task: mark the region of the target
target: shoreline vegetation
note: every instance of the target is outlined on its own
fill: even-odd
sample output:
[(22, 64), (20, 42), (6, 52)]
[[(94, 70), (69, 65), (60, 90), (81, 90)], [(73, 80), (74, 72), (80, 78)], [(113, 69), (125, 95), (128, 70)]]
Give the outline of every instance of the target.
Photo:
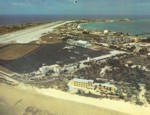
[(22, 24), (10, 25), (6, 25), (0, 26), (0, 35), (2, 35), (17, 31), (25, 29), (30, 29), (28, 28), (39, 26), (45, 24), (53, 22), (51, 21), (46, 21), (42, 22), (35, 22)]
[[(2, 35), (17, 31), (25, 29), (29, 29), (29, 28), (38, 26), (49, 23), (54, 22), (52, 21), (44, 21), (42, 22), (37, 22), (25, 23), (21, 24), (9, 25), (4, 25), (0, 26), (0, 35)], [(84, 19), (83, 20), (87, 22), (85, 23), (94, 22), (112, 22), (110, 21), (118, 22), (118, 21), (122, 22), (126, 21), (125, 22), (133, 21), (135, 20), (129, 19), (121, 19), (107, 20), (101, 19), (103, 20), (98, 20), (92, 19), (94, 20), (90, 19), (92, 20)]]

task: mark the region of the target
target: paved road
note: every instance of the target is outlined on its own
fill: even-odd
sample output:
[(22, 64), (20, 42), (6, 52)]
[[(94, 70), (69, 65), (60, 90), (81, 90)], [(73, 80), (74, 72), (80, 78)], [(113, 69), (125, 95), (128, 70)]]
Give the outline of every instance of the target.
[(141, 92), (139, 94), (139, 99), (143, 102), (145, 106), (148, 106), (148, 103), (144, 95), (145, 95), (146, 90), (144, 85), (140, 85)]
[(28, 43), (32, 41), (38, 40), (42, 35), (44, 33), (50, 32), (55, 28), (64, 24), (71, 22), (72, 21), (59, 21), (55, 22), (39, 26), (30, 28), (28, 29), (21, 30), (16, 32), (14, 32), (7, 34), (4, 35), (0, 35), (0, 44), (4, 44), (15, 43)]
[(10, 77), (13, 76), (0, 71), (0, 79), (2, 79), (7, 80), (5, 82), (9, 81), (10, 82), (13, 84), (17, 84), (20, 83), (16, 80)]

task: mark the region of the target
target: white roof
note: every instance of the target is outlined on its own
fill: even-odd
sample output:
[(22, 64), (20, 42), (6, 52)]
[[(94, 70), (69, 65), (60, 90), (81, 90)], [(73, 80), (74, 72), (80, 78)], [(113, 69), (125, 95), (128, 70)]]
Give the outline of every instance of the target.
[(105, 34), (109, 32), (108, 30), (104, 30), (103, 33), (105, 33)]
[(79, 40), (78, 39), (77, 43), (86, 44), (87, 44), (87, 41)]
[(115, 86), (109, 83), (104, 83), (102, 84), (101, 85), (101, 86), (112, 87), (113, 87)]
[(81, 82), (88, 83), (88, 82), (92, 82), (93, 84), (94, 80), (89, 80), (83, 79), (75, 78), (71, 81)]
[(57, 64), (52, 65), (48, 66), (50, 68), (56, 68), (61, 67)]
[(109, 83), (95, 83), (92, 85), (99, 85), (109, 87), (113, 87), (115, 86)]

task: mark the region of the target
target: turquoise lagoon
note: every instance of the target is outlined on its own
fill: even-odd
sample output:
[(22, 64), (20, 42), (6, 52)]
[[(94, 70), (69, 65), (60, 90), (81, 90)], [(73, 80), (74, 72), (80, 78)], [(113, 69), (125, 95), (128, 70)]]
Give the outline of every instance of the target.
[(89, 30), (99, 31), (108, 30), (114, 32), (122, 32), (126, 34), (127, 33), (131, 35), (138, 35), (144, 33), (149, 33), (149, 34), (144, 35), (146, 36), (150, 36), (150, 24), (150, 19), (146, 19), (148, 20), (141, 20), (126, 22), (95, 22), (83, 24), (81, 24), (81, 28)]

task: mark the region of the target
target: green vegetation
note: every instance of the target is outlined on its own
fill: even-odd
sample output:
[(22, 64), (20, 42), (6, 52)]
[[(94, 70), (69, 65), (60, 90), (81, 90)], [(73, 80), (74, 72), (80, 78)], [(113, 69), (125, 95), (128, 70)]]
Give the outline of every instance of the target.
[(150, 104), (150, 90), (145, 93), (145, 98), (146, 98), (148, 103)]

